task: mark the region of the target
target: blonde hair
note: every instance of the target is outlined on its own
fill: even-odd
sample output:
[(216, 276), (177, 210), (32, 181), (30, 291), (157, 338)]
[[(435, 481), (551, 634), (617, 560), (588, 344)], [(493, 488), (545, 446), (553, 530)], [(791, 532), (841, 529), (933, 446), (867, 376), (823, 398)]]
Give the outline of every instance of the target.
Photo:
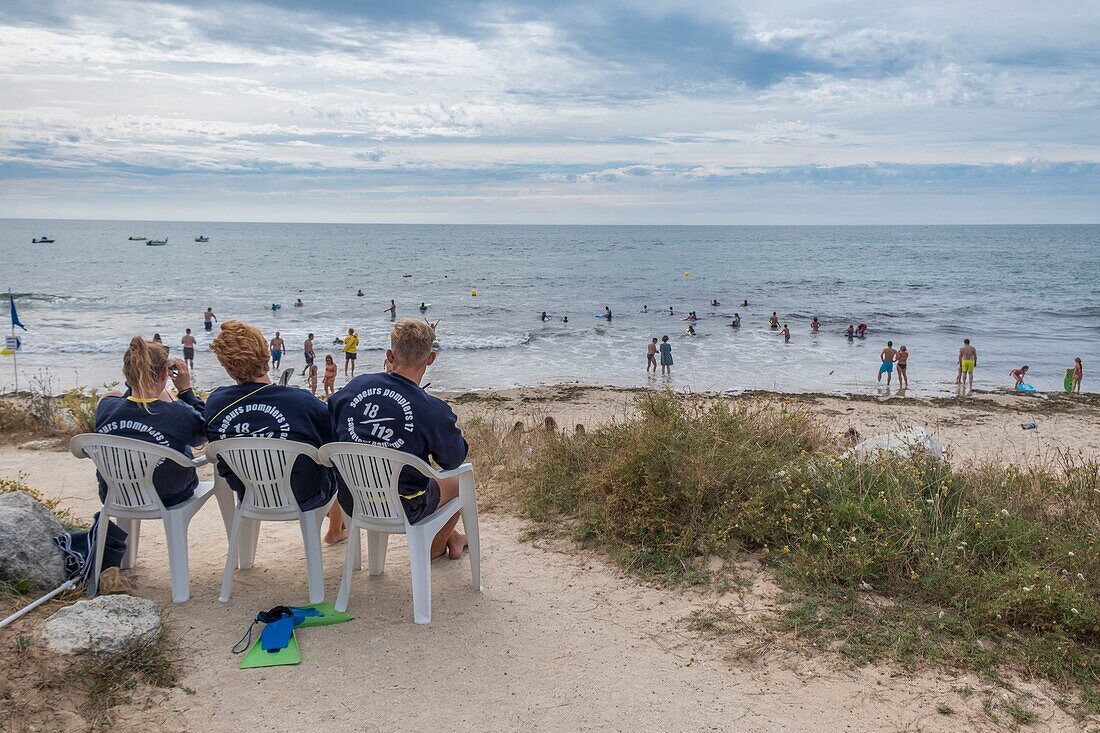
[(393, 363), (403, 365), (419, 365), (428, 359), (432, 352), (435, 339), (435, 328), (429, 322), (406, 318), (397, 322), (391, 334), (391, 350), (393, 354)]
[(251, 381), (267, 373), (270, 355), (266, 339), (258, 329), (242, 322), (234, 320), (229, 320), (221, 323), (219, 335), (211, 342), (211, 347), (223, 367), (232, 378), (239, 383)]
[(131, 341), (123, 357), (123, 372), (126, 382), (130, 387), (132, 392), (138, 392), (144, 395), (152, 393), (157, 382), (168, 363), (168, 350), (162, 343), (147, 341), (136, 335)]

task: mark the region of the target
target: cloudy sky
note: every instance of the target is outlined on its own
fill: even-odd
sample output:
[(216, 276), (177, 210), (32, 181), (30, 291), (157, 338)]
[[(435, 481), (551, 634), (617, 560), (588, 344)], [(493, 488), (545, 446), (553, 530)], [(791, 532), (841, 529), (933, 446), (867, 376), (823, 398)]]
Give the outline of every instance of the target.
[(831, 223), (1100, 222), (1100, 4), (1094, 0), (955, 0), (902, 3), (816, 0), (719, 1), (715, 0), (325, 0), (252, 3), (5, 0), (0, 13), (0, 216), (224, 220), (608, 223)]

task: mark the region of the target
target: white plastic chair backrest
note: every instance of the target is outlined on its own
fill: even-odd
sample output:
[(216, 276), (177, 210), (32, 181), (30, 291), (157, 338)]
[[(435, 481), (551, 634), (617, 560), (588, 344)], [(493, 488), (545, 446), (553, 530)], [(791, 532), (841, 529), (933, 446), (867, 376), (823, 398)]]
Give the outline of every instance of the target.
[(76, 435), (70, 441), (69, 447), (73, 455), (79, 458), (87, 457), (92, 460), (107, 487), (106, 504), (131, 509), (163, 509), (163, 505), (157, 492), (153, 480), (154, 471), (166, 459), (185, 467), (192, 467), (191, 460), (181, 453), (157, 444), (126, 437), (92, 433)]
[(403, 525), (406, 519), (398, 489), (399, 476), (406, 465), (430, 478), (435, 472), (429, 465), (415, 456), (393, 449), (352, 442), (328, 443), (319, 450), (320, 459), (327, 464), (334, 466), (353, 497), (355, 515), (387, 524)]
[(316, 447), (293, 441), (270, 438), (230, 438), (209, 443), (206, 452), (211, 461), (221, 458), (245, 487), (243, 505), (250, 508), (273, 510), (298, 509), (298, 504), (292, 490), (291, 477), (294, 464), (300, 456), (307, 456), (315, 462), (320, 463)]

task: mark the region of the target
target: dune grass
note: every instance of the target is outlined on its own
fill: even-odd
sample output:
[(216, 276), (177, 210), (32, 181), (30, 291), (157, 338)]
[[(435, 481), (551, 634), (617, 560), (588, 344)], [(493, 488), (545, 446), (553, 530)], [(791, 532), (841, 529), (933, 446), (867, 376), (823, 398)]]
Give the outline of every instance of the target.
[(1003, 667), (1054, 680), (1079, 682), (1085, 702), (1094, 701), (1100, 679), (1100, 465), (1067, 460), (1043, 470), (986, 466), (956, 470), (927, 456), (841, 459), (836, 445), (808, 412), (775, 404), (710, 402), (659, 394), (639, 397), (637, 419), (576, 435), (555, 432), (532, 444), (529, 461), (518, 485), (525, 511), (547, 524), (568, 527), (575, 539), (606, 551), (630, 570), (667, 583), (698, 580), (697, 558), (711, 554), (730, 559), (740, 549), (761, 552), (787, 592), (782, 625), (861, 662), (887, 657), (905, 665), (931, 664), (963, 667), (995, 677)]

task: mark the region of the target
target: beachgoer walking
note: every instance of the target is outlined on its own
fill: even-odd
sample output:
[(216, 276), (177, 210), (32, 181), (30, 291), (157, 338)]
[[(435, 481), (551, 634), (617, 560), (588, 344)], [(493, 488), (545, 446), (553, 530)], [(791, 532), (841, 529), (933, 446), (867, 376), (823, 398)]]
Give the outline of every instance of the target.
[(204, 319), (204, 330), (208, 332), (212, 331), (212, 322), (216, 322), (218, 320), (213, 311), (212, 307), (208, 307), (203, 315)]
[(281, 363), (281, 357), (284, 349), (285, 343), (281, 337), (280, 332), (277, 331), (274, 338), (272, 338), (269, 345), (271, 350), (272, 366), (273, 370), (278, 370)]
[(315, 357), (314, 344), (313, 346), (314, 334), (309, 332), (307, 339), (303, 342), (303, 353), (306, 365), (302, 373), (304, 375), (308, 372), (309, 368), (314, 365)]
[(883, 373), (887, 375), (887, 385), (889, 388), (891, 381), (894, 368), (894, 364), (897, 359), (897, 352), (893, 347), (892, 341), (888, 341), (886, 347), (881, 351), (880, 355), (881, 365), (877, 376), (877, 380), (880, 384)]
[(345, 357), (345, 376), (349, 376), (349, 365), (350, 367), (350, 375), (354, 376), (359, 338), (355, 333), (354, 328), (348, 328), (348, 334), (343, 340), (343, 350)]
[(656, 356), (658, 349), (658, 340), (655, 336), (647, 345), (647, 365), (646, 369), (647, 373), (652, 369), (655, 374), (657, 371), (657, 363)]
[(326, 400), (335, 390), (335, 382), (337, 374), (337, 366), (331, 354), (325, 356), (325, 373), (323, 379), (324, 395)]
[(973, 383), (974, 371), (977, 365), (977, 352), (968, 338), (964, 340), (964, 345), (960, 348), (958, 358), (958, 372), (956, 383), (965, 388), (968, 376), (971, 390), (973, 389)]
[(1081, 357), (1076, 357), (1075, 359), (1073, 371), (1073, 392), (1080, 394), (1083, 377), (1083, 363)]
[(896, 355), (896, 363), (899, 380), (899, 388), (908, 388), (907, 367), (907, 361), (909, 357), (909, 353), (905, 345), (901, 345)]
[(183, 349), (183, 356), (184, 360), (188, 365), (189, 369), (194, 369), (194, 357), (196, 340), (192, 333), (190, 328), (186, 328), (184, 336), (180, 339)]
[(672, 355), (672, 348), (669, 342), (669, 337), (666, 335), (662, 337), (662, 341), (659, 347), (661, 368), (662, 375), (671, 375), (671, 367), (674, 363)]

